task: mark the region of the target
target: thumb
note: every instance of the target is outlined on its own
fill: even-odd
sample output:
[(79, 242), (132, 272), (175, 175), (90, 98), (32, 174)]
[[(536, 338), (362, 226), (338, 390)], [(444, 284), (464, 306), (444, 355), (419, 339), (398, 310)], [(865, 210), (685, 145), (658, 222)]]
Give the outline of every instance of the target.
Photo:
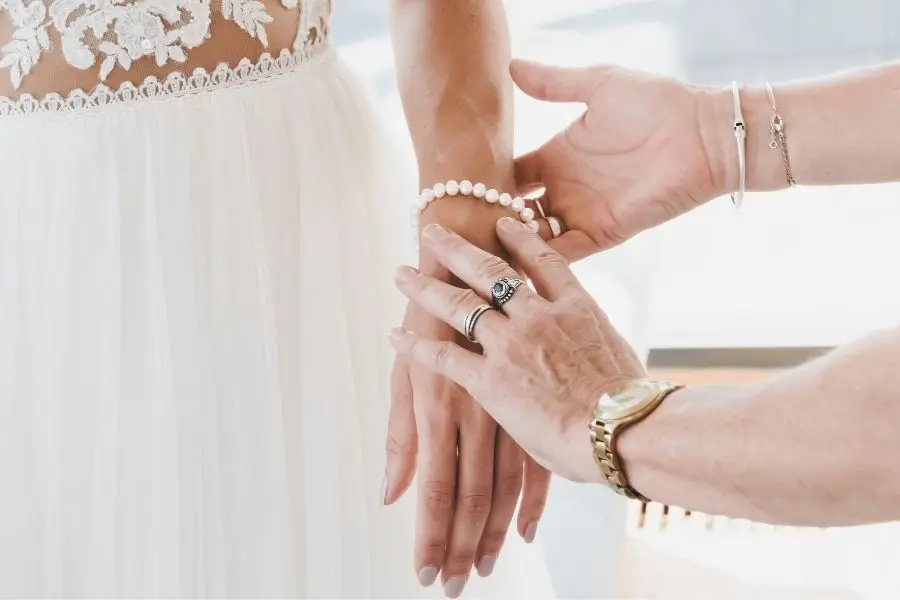
[[(588, 235), (581, 231), (575, 230), (569, 230), (559, 237), (549, 241), (548, 245), (561, 254), (569, 263), (573, 263), (593, 255), (608, 247), (602, 247)], [(610, 247), (616, 244), (609, 244)]]
[(541, 101), (560, 102), (574, 102), (587, 103), (603, 78), (607, 69), (603, 67), (573, 68), (556, 67), (519, 59), (514, 59), (510, 65), (510, 73), (515, 84), (526, 94)]

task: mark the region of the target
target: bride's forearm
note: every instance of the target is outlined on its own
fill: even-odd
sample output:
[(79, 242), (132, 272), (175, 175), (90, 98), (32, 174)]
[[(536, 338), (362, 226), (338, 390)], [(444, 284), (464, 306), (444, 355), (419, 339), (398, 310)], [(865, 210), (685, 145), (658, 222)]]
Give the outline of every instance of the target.
[[(774, 85), (774, 93), (778, 110), (784, 121), (789, 158), (794, 178), (799, 185), (834, 185), (876, 183), (900, 181), (900, 144), (896, 144), (896, 133), (900, 128), (900, 62), (808, 81)], [(788, 186), (781, 148), (770, 149), (770, 125), (773, 112), (764, 86), (741, 89), (741, 99), (747, 131), (747, 175), (749, 190), (773, 190)], [(715, 127), (721, 171), (728, 191), (735, 189), (738, 178), (738, 164), (731, 124), (733, 112), (731, 89), (711, 92), (714, 117), (703, 119), (707, 127)]]
[[(437, 182), (466, 179), (502, 190), (512, 190), (513, 109), (512, 86), (508, 73), (510, 54), (506, 20), (501, 0), (391, 0), (392, 35), (400, 94), (418, 162), (421, 186), (430, 186)], [(495, 221), (507, 210), (474, 198), (459, 197), (432, 203), (423, 214), (422, 223), (438, 221), (453, 228), (476, 244), (500, 252), (495, 233)]]

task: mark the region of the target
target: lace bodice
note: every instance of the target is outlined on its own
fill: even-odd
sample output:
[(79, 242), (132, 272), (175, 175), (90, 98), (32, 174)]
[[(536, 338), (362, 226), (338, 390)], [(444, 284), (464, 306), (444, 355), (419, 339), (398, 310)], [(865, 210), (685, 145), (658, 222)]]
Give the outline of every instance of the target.
[[(50, 93), (63, 97), (74, 92), (85, 94), (82, 89), (117, 87), (125, 83), (139, 86), (150, 77), (164, 79), (170, 74), (213, 71), (213, 63), (221, 69), (221, 63), (236, 65), (235, 52), (253, 67), (258, 68), (258, 59), (276, 62), (300, 56), (326, 43), (333, 0), (0, 0), (0, 74), (9, 78), (0, 87), (0, 93), (9, 90), (8, 96), (39, 100)], [(232, 55), (217, 57), (215, 47)], [(66, 86), (63, 81), (79, 81), (80, 85)], [(270, 32), (274, 30), (280, 32), (275, 40)], [(265, 58), (280, 52), (279, 59)], [(86, 80), (95, 82), (90, 86), (83, 85)]]

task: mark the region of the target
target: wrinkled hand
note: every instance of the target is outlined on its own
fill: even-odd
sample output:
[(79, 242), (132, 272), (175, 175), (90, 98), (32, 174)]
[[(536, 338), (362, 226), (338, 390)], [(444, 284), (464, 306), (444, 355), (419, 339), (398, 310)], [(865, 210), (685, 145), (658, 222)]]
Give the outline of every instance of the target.
[[(392, 379), (392, 402), (387, 449), (385, 504), (395, 502), (410, 485), (414, 474), (418, 473), (418, 503), (415, 548), (415, 566), (421, 585), (431, 585), (440, 572), (447, 596), (459, 597), (474, 565), (481, 576), (490, 576), (505, 539), (521, 490), (523, 494), (518, 519), (518, 531), (528, 542), (532, 541), (546, 501), (550, 474), (529, 459), (503, 430), (498, 429), (496, 422), (454, 382), (400, 356), (396, 361)], [(430, 339), (448, 341), (476, 353), (479, 349), (450, 327), (411, 303), (404, 320), (404, 327)]]
[[(516, 264), (521, 266), (534, 283), (537, 293), (522, 285), (500, 311), (487, 311), (476, 324), (475, 334), (484, 349), (484, 356), (451, 341), (432, 340), (407, 330), (395, 330), (391, 340), (398, 352), (427, 368), (447, 377), (466, 389), (532, 458), (558, 474), (576, 481), (601, 481), (600, 473), (591, 457), (587, 425), (593, 408), (600, 397), (628, 380), (645, 376), (645, 370), (633, 350), (616, 331), (591, 296), (582, 288), (563, 257), (514, 219), (500, 219), (498, 234)], [(475, 247), (451, 231), (432, 225), (424, 230), (423, 240), (442, 264), (473, 289), (459, 289), (408, 268), (400, 269), (396, 283), (404, 294), (440, 320), (460, 329), (468, 312), (486, 300), (474, 291), (487, 290), (498, 277), (517, 277), (516, 272), (504, 261)]]
[(621, 243), (641, 231), (660, 224), (726, 192), (719, 162), (721, 158), (720, 121), (731, 116), (717, 115), (712, 93), (674, 80), (613, 67), (574, 69), (552, 67), (516, 60), (510, 65), (513, 79), (523, 92), (541, 101), (585, 103), (587, 108), (582, 116), (540, 148), (516, 160), (516, 181), (522, 194), (545, 186), (549, 213), (561, 219), (569, 231), (551, 244), (570, 260), (576, 260)]

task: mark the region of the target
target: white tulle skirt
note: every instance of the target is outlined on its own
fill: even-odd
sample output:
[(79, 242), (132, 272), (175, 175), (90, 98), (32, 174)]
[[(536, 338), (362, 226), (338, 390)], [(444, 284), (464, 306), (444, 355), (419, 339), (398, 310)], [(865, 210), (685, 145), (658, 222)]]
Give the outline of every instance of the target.
[[(68, 596), (397, 597), (420, 595), (412, 564), (412, 506), (384, 510), (380, 505), (390, 352), (386, 332), (398, 321), (402, 300), (392, 289), (391, 274), (410, 240), (405, 199), (390, 187), (395, 173), (363, 94), (331, 51), (312, 64), (264, 83), (161, 101), (111, 106), (98, 111), (2, 117), (0, 125), (0, 597)], [(503, 597), (521, 596), (525, 565), (507, 560), (507, 577), (493, 583)]]

